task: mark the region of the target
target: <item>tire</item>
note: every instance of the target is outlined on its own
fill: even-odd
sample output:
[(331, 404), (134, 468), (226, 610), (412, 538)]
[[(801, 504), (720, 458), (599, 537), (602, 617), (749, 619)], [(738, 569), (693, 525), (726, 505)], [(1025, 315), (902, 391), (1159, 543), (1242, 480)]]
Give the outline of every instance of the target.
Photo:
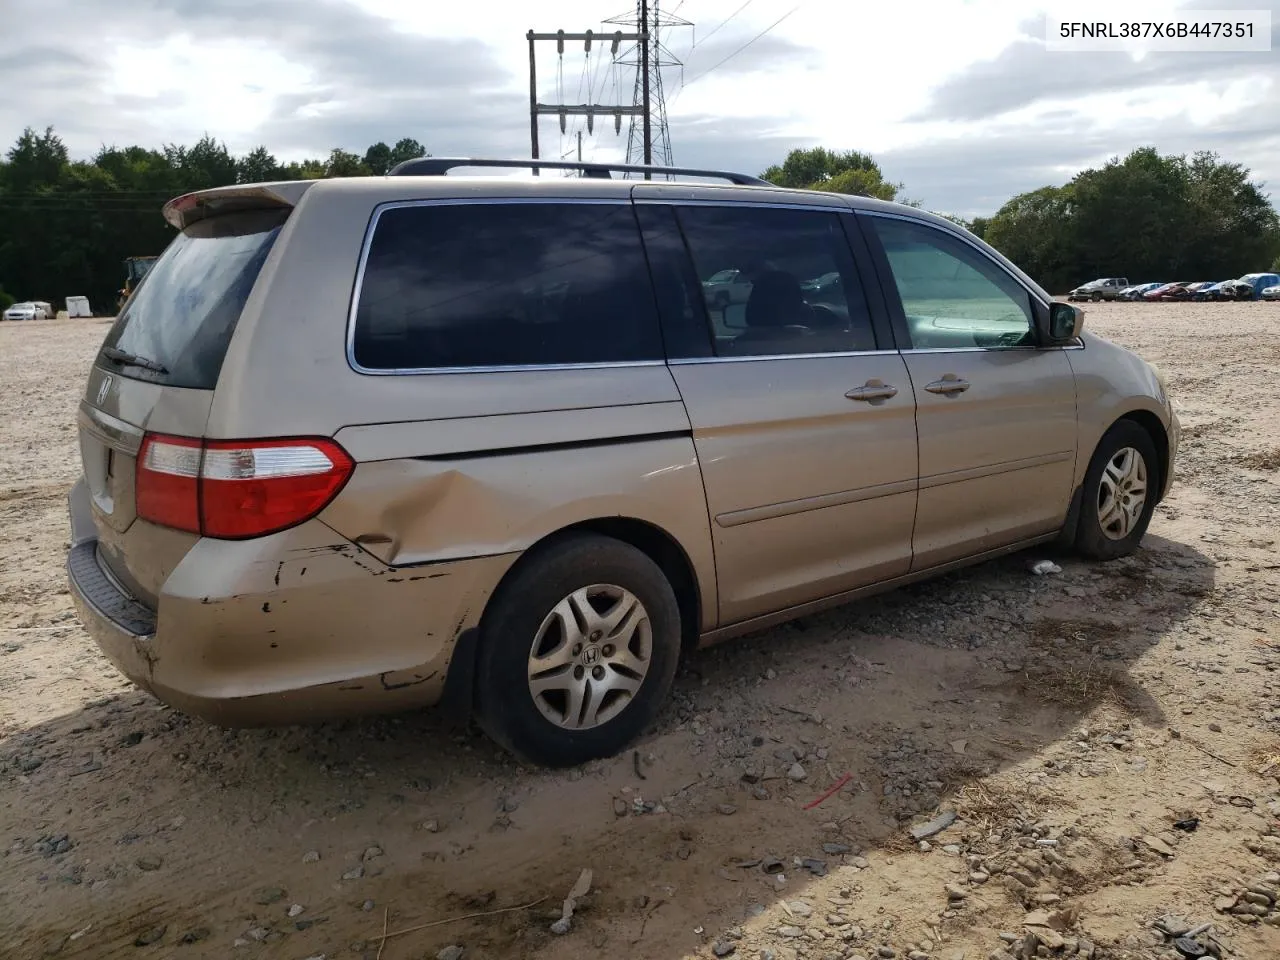
[[(523, 761), (539, 766), (566, 767), (617, 754), (649, 726), (669, 693), (678, 663), (682, 638), (680, 609), (672, 586), (658, 565), (641, 551), (616, 539), (583, 533), (556, 541), (522, 559), (511, 577), (502, 584), (482, 618), (476, 681), (476, 711), (479, 725), (493, 740)], [(639, 620), (635, 613), (622, 617), (626, 646), (609, 644), (609, 618), (632, 601), (639, 602)], [(600, 690), (601, 683), (624, 688)]]
[[(1106, 561), (1126, 556), (1134, 551), (1147, 531), (1156, 503), (1162, 470), (1153, 440), (1146, 430), (1131, 420), (1121, 420), (1111, 427), (1098, 444), (1085, 477), (1075, 545), (1078, 552), (1087, 558)], [(1112, 512), (1115, 490), (1133, 496), (1140, 483), (1142, 491), (1141, 505), (1137, 505), (1136, 496), (1127, 512), (1120, 503), (1118, 512)]]
[(1101, 302), (1103, 298), (1102, 294), (1096, 292), (1091, 295), (1091, 301), (1095, 303)]

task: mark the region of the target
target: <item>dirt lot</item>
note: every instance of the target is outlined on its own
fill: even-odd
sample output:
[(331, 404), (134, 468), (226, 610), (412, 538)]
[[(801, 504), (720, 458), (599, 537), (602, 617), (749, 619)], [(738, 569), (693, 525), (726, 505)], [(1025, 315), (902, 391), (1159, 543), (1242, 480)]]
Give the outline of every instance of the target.
[[(0, 326), (0, 658), (0, 957), (436, 958), (747, 958), (1004, 957), (1005, 933), (1020, 956), (1090, 953), (1112, 958), (1169, 956), (1171, 939), (1152, 927), (1202, 927), (1227, 957), (1280, 957), (1280, 657), (1280, 345), (1280, 304), (1101, 305), (1089, 308), (1090, 324), (1164, 367), (1187, 429), (1174, 496), (1160, 508), (1141, 553), (1101, 567), (1064, 558), (1060, 575), (1032, 576), (1027, 565), (1046, 554), (1010, 558), (693, 656), (656, 731), (632, 754), (565, 774), (522, 771), (477, 735), (450, 733), (431, 715), (276, 731), (222, 731), (169, 710), (120, 681), (76, 624), (64, 584), (65, 492), (79, 469), (72, 415), (85, 372), (105, 329), (99, 321)], [(565, 936), (548, 929), (582, 869), (593, 879)], [(920, 845), (906, 829), (950, 809), (959, 819)]]

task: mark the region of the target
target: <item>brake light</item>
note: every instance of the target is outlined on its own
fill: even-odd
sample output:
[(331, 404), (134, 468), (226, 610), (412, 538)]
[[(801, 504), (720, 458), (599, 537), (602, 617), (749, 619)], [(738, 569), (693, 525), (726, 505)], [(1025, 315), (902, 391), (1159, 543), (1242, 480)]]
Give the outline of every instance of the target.
[(245, 539), (277, 532), (310, 519), (323, 509), (346, 483), (354, 468), (353, 460), (336, 442), (323, 438), (300, 438), (242, 441), (202, 441), (148, 433), (140, 451), (136, 490), (138, 516), (153, 523), (221, 539)]

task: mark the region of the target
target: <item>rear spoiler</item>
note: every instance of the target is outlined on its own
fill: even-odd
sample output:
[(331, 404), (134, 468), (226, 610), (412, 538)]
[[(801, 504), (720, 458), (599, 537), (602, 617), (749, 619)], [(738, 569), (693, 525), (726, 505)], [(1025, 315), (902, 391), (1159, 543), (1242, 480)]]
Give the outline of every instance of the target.
[(188, 193), (170, 200), (163, 206), (162, 213), (167, 223), (180, 230), (201, 219), (234, 211), (293, 207), (316, 180), (300, 180), (226, 186)]

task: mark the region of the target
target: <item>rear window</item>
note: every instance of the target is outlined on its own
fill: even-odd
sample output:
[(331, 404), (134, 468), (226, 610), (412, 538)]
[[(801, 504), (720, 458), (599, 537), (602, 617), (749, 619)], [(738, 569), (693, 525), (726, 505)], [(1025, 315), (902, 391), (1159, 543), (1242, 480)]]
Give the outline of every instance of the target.
[(629, 204), (571, 203), (447, 203), (389, 207), (380, 213), (368, 251), (355, 318), (352, 355), (357, 367), (368, 370), (403, 370), (633, 362), (662, 359), (663, 351), (654, 298), (634, 214)]
[(234, 329), (263, 264), (289, 211), (272, 210), (231, 213), (198, 221), (178, 235), (149, 270), (106, 337), (98, 363), (120, 370), (121, 375), (180, 387), (214, 389)]

